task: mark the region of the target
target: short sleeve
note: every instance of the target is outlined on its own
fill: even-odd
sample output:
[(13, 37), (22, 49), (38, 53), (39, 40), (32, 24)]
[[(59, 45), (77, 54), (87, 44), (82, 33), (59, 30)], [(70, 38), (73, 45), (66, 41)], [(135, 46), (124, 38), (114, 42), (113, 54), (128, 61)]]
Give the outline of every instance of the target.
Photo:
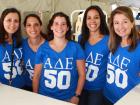
[(85, 55), (84, 51), (81, 47), (80, 44), (76, 43), (76, 59), (79, 60), (85, 60)]
[(43, 53), (42, 49), (43, 49), (41, 45), (37, 51), (35, 58), (35, 64), (42, 64), (43, 62), (43, 55), (42, 51)]

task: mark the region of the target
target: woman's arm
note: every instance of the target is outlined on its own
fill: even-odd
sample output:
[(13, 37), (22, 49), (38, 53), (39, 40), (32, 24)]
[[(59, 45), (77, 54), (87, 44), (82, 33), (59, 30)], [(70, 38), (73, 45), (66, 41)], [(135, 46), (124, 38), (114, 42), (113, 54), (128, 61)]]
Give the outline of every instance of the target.
[(75, 92), (75, 96), (72, 97), (70, 101), (71, 103), (78, 104), (79, 100), (79, 97), (76, 97), (81, 94), (85, 81), (85, 61), (83, 60), (77, 60), (77, 68), (79, 76), (77, 87), (77, 88)]
[(41, 69), (42, 71), (42, 64), (36, 64), (34, 69), (33, 82), (33, 92), (38, 93), (39, 84)]
[(76, 91), (75, 93), (79, 95), (80, 95), (84, 85), (85, 81), (86, 74), (85, 73), (85, 61), (83, 60), (78, 60), (77, 62), (77, 66), (79, 77)]

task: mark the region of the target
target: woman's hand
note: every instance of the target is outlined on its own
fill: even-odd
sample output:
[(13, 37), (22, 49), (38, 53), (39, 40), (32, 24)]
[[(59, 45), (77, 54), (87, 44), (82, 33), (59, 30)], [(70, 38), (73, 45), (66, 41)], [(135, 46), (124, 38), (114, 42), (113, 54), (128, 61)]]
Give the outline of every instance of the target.
[(75, 96), (73, 96), (70, 100), (71, 103), (76, 104), (78, 105), (79, 101), (79, 97)]

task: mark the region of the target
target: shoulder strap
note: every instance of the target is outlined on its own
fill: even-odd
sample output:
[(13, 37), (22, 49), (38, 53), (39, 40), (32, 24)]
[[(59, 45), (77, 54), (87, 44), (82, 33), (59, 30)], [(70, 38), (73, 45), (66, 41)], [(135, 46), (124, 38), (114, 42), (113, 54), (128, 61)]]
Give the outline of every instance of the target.
[(10, 74), (9, 85), (13, 84), (12, 83), (12, 79), (13, 71), (14, 64), (13, 66), (14, 62), (14, 38), (12, 36), (12, 48), (11, 57), (11, 61)]

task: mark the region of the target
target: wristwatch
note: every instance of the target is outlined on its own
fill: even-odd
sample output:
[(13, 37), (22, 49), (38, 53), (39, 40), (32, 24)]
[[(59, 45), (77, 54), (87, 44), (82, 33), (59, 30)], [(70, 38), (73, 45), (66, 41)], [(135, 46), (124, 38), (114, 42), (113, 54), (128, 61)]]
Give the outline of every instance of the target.
[(73, 95), (78, 98), (80, 98), (80, 95), (76, 93)]

